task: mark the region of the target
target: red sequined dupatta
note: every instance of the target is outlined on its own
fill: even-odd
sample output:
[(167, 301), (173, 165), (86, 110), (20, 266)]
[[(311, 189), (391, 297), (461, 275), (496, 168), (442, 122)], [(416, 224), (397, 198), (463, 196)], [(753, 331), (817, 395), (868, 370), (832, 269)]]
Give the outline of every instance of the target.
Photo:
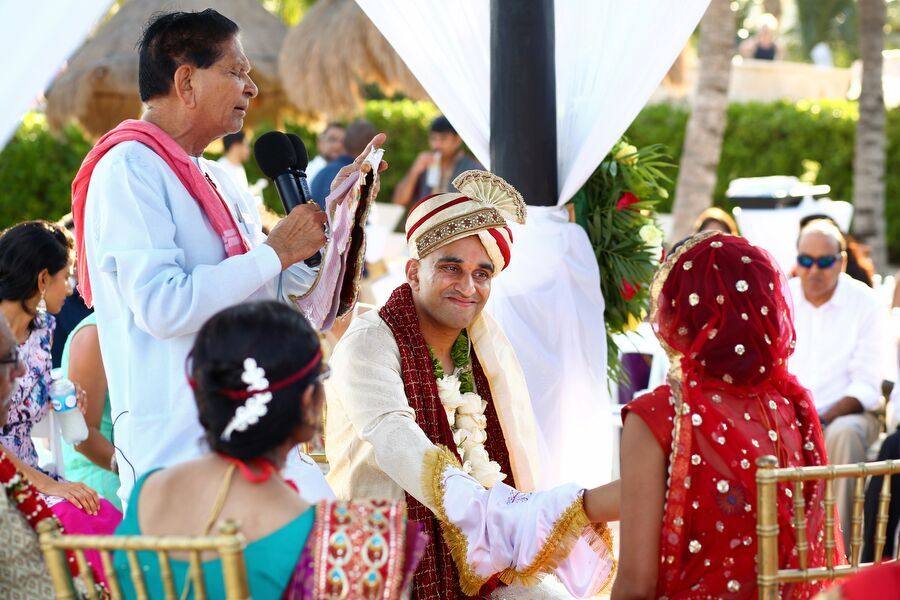
[[(668, 376), (669, 401), (674, 407), (669, 464), (670, 468), (661, 541), (660, 587), (675, 597), (699, 592), (725, 597), (750, 597), (756, 594), (756, 482), (756, 458), (768, 454), (776, 456), (780, 467), (827, 464), (822, 429), (810, 394), (785, 368), (795, 342), (790, 298), (785, 277), (769, 254), (739, 237), (715, 233), (696, 235), (664, 262), (652, 285), (651, 323), (673, 364)], [(804, 489), (810, 567), (826, 565), (824, 482), (808, 482)], [(794, 506), (793, 491), (786, 483), (778, 486), (779, 552), (780, 568), (797, 567), (796, 534), (792, 526)], [(810, 597), (819, 589), (815, 584), (783, 587), (783, 597)], [(835, 565), (844, 562), (841, 536), (836, 533), (837, 546), (832, 557)]]

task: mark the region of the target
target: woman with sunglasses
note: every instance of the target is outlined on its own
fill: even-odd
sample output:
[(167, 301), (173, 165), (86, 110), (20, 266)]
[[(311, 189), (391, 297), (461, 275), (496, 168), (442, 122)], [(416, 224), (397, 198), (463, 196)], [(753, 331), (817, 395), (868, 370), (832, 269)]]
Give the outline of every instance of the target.
[[(298, 444), (309, 441), (317, 430), (324, 402), (323, 380), (328, 376), (316, 333), (298, 312), (276, 301), (238, 305), (216, 314), (200, 329), (189, 358), (188, 372), (209, 454), (168, 469), (150, 471), (136, 482), (118, 535), (214, 535), (225, 521), (236, 521), (248, 543), (244, 553), (252, 598), (399, 598), (405, 590), (418, 563), (424, 543), (417, 525), (407, 522), (404, 504), (387, 501), (340, 502), (328, 500), (310, 506), (292, 484), (280, 476), (288, 455)], [(163, 597), (157, 557), (152, 553), (138, 554), (151, 597)], [(223, 583), (214, 560), (204, 566), (208, 597), (224, 597)], [(172, 572), (181, 598), (193, 591), (186, 584), (189, 562), (172, 560)], [(126, 555), (116, 554), (114, 563), (126, 597), (133, 598)]]

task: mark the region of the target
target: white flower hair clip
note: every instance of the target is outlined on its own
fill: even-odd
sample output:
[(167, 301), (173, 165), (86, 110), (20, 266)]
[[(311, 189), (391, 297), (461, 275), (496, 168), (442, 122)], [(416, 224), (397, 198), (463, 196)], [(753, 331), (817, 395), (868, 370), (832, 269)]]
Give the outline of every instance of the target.
[(273, 396), (269, 388), (269, 383), (263, 368), (258, 366), (255, 359), (247, 357), (243, 364), (244, 370), (240, 379), (247, 385), (247, 392), (258, 392), (251, 395), (237, 410), (220, 437), (223, 441), (229, 441), (233, 432), (238, 431), (243, 432), (250, 426), (255, 424), (269, 411), (267, 406)]

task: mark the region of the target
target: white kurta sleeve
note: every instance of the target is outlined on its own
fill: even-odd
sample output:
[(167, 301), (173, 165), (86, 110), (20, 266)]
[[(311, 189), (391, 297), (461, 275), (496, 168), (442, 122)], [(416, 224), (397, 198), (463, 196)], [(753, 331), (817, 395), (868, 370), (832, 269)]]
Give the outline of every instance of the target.
[(609, 532), (604, 526), (595, 528), (588, 520), (582, 505), (582, 489), (572, 484), (541, 492), (523, 494), (501, 482), (488, 489), (461, 470), (455, 455), (448, 449), (433, 444), (416, 423), (414, 413), (406, 399), (396, 347), (391, 348), (379, 330), (361, 328), (349, 331), (341, 341), (332, 359), (335, 389), (344, 410), (360, 438), (373, 446), (378, 466), (408, 493), (424, 504), (436, 515), (459, 572), (462, 590), (473, 596), (492, 575), (499, 574), (503, 581), (523, 585), (535, 584), (544, 574), (555, 573), (575, 597), (587, 597), (599, 593), (610, 580), (615, 566)]
[(91, 184), (92, 202), (97, 201), (96, 243), (90, 263), (100, 272), (112, 275), (139, 328), (160, 339), (195, 333), (207, 319), (222, 309), (242, 301), (277, 277), (281, 269), (277, 254), (270, 246), (263, 244), (242, 255), (227, 258), (216, 264), (198, 265), (190, 273), (184, 270), (184, 252), (175, 242), (176, 226), (166, 200), (165, 183), (151, 175), (159, 169), (136, 155), (130, 155), (109, 165), (103, 177), (95, 177)]
[(857, 330), (857, 339), (848, 341), (854, 345), (848, 368), (850, 380), (842, 395), (856, 398), (865, 410), (876, 410), (882, 401), (881, 386), (886, 374), (885, 358), (888, 354), (893, 355), (889, 335), (890, 328), (887, 311), (877, 302), (873, 300), (861, 305), (865, 308), (860, 316), (860, 325)]
[(339, 343), (330, 361), (334, 375), (332, 382), (336, 397), (328, 399), (329, 404), (339, 401), (357, 437), (372, 445), (378, 467), (408, 493), (433, 510), (422, 493), (421, 474), (426, 453), (436, 448), (415, 421), (415, 414), (406, 399), (396, 347), (391, 348), (382, 333), (372, 328), (349, 329)]

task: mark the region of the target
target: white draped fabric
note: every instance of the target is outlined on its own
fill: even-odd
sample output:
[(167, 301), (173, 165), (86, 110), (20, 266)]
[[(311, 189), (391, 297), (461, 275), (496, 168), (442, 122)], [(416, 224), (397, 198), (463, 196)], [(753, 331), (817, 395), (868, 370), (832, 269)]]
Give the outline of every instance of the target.
[(58, 72), (67, 58), (77, 49), (111, 5), (111, 0), (43, 0), (38, 4), (21, 1), (10, 0), (0, 3), (0, 55), (7, 57), (5, 68), (6, 73), (0, 86), (0, 150), (15, 132), (21, 118)]
[[(543, 469), (546, 486), (573, 480), (588, 486), (608, 479), (611, 454), (603, 314), (604, 306), (596, 261), (584, 230), (567, 222), (564, 209), (529, 209), (529, 224), (516, 228), (511, 266), (495, 281), (489, 308), (518, 352), (543, 438), (550, 451)], [(563, 205), (580, 188), (653, 92), (702, 16), (710, 0), (628, 0), (559, 0), (555, 3), (557, 123), (559, 183), (557, 205)], [(490, 169), (490, 0), (356, 0), (402, 58), (481, 163)]]
[(606, 375), (606, 343), (603, 319), (604, 304), (596, 260), (584, 229), (568, 221), (567, 210), (559, 207), (528, 207), (528, 223), (524, 226), (512, 224), (514, 242), (510, 266), (494, 282), (488, 309), (500, 323), (514, 347), (526, 377), (535, 415), (547, 452), (542, 458), (542, 488), (574, 481), (587, 487), (598, 485), (610, 479), (613, 454), (610, 407)]
[(632, 122), (665, 75), (706, 10), (709, 0), (601, 0), (557, 0), (555, 4), (556, 40), (557, 132), (559, 187), (558, 204), (566, 203), (583, 185), (609, 150)]
[(445, 116), (449, 119), (480, 163), (489, 169), (490, 103), (490, 0), (466, 0), (449, 2), (445, 0), (356, 0), (359, 5), (394, 48)]
[[(628, 0), (558, 0), (555, 4), (556, 45), (557, 129), (559, 184), (558, 205), (564, 204), (577, 192), (655, 90), (704, 13), (709, 0)], [(389, 41), (481, 163), (490, 169), (490, 0), (415, 0), (356, 0), (359, 5)]]

